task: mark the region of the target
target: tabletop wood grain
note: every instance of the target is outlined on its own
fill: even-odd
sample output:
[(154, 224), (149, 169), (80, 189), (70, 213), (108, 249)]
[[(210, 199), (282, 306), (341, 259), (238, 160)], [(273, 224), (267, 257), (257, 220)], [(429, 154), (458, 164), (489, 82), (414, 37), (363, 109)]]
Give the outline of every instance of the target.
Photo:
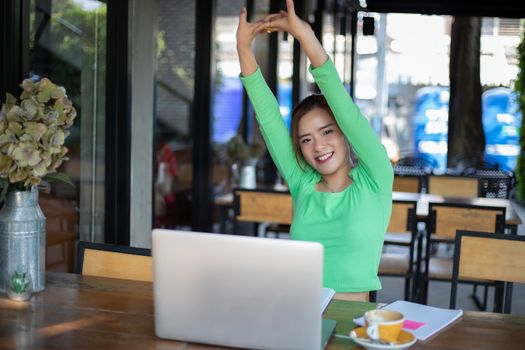
[[(0, 294), (0, 349), (182, 349), (221, 349), (218, 347), (159, 339), (154, 335), (154, 325), (152, 283), (83, 276), (71, 274), (47, 272), (46, 276), (47, 286), (45, 290), (33, 296), (30, 302), (21, 303), (8, 300), (4, 294)], [(410, 349), (522, 349), (525, 342), (525, 317), (479, 312), (465, 312), (464, 316), (444, 330), (425, 342), (418, 342)], [(324, 317), (337, 320), (336, 334), (348, 334), (355, 326), (352, 319), (375, 307), (374, 303), (353, 302), (333, 300), (325, 313)], [(350, 340), (332, 337), (327, 349), (360, 349)]]

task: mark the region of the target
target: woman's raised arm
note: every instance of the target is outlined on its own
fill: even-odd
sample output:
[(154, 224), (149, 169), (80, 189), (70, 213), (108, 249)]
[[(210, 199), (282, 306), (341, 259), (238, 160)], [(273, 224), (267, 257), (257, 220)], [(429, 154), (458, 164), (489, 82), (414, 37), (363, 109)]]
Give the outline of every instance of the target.
[(266, 144), (271, 155), (282, 176), (286, 179), (292, 193), (295, 189), (297, 182), (294, 174), (300, 171), (293, 153), (293, 148), (288, 130), (281, 115), (278, 103), (274, 95), (264, 80), (255, 58), (252, 48), (252, 44), (255, 37), (266, 32), (272, 32), (269, 28), (270, 22), (265, 19), (260, 20), (252, 23), (247, 21), (247, 16), (245, 7), (240, 11), (239, 24), (237, 31), (237, 48), (241, 70), (241, 80), (245, 88), (249, 98), (256, 113), (256, 117)]

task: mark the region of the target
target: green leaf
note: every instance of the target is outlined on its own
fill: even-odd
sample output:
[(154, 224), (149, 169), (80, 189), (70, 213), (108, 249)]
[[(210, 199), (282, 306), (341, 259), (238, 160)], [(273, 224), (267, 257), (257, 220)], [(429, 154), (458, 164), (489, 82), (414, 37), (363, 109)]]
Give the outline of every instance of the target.
[(1, 192), (0, 193), (0, 203), (2, 203), (4, 202), (8, 192), (9, 186), (9, 182), (7, 178), (0, 178), (0, 185), (2, 188)]
[(67, 184), (75, 188), (75, 186), (71, 181), (68, 175), (62, 172), (59, 172), (55, 173), (49, 174), (41, 178), (45, 181), (50, 182), (62, 182)]

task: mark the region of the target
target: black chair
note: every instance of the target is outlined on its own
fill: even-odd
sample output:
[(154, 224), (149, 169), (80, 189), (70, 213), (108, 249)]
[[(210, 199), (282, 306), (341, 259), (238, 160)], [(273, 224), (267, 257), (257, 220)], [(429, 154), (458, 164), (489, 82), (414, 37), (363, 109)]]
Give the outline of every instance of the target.
[[(417, 226), (416, 215), (417, 201), (411, 201), (393, 200), (391, 217), (384, 241), (384, 250), (381, 256), (379, 271), (379, 276), (391, 276), (404, 278), (405, 282), (404, 291), (404, 300), (412, 300), (416, 284), (415, 281), (415, 273), (418, 269), (414, 268), (414, 265), (418, 260), (415, 255), (415, 244), (417, 240)], [(404, 247), (393, 252), (388, 252), (388, 246), (395, 246)]]
[(234, 194), (233, 210), (234, 208), (234, 233), (239, 234), (238, 222), (245, 222), (255, 224), (255, 231), (257, 232), (260, 225), (264, 224), (266, 227), (263, 233), (265, 236), (267, 231), (275, 232), (276, 239), (280, 233), (288, 233), (292, 220), (292, 199), (290, 193), (280, 191), (236, 188), (233, 192)]
[(430, 156), (426, 155), (406, 155), (399, 159), (396, 165), (407, 166), (412, 166), (424, 168), (428, 168), (431, 170), (439, 165), (436, 160)]
[(512, 283), (525, 283), (525, 237), (514, 235), (498, 235), (482, 232), (463, 231), (459, 230), (456, 234), (450, 303), (451, 310), (456, 307), (457, 286), (458, 282), (467, 280), (478, 279), (497, 281), (504, 284), (496, 293), (494, 311), (510, 313), (512, 297)]
[(153, 278), (151, 251), (150, 249), (109, 244), (80, 241), (78, 245), (77, 254), (76, 273), (84, 275), (135, 280), (152, 282)]
[(479, 179), (470, 177), (441, 175), (440, 176), (430, 175), (428, 178), (428, 189), (427, 193), (448, 197), (469, 198), (476, 198), (479, 196), (480, 188)]
[(423, 184), (427, 183), (426, 175), (395, 175), (393, 185), (393, 191), (400, 192), (421, 193), (423, 188), (424, 188)]
[(480, 182), (480, 196), (490, 198), (501, 198), (508, 199), (511, 191), (514, 185), (514, 177), (513, 173), (501, 170), (478, 170), (470, 176), (478, 178)]
[(398, 176), (420, 176), (420, 192), (426, 193), (427, 186), (426, 181), (426, 175), (433, 174), (433, 170), (438, 167), (437, 161), (429, 156), (415, 155), (411, 155), (400, 158), (397, 163), (393, 166), (394, 174)]
[(480, 196), (490, 198), (503, 198), (508, 199), (511, 191), (514, 185), (514, 173), (509, 169), (500, 165), (497, 163), (488, 161), (484, 161), (483, 163), (475, 167), (471, 167), (464, 170), (462, 174), (464, 176), (478, 178), (480, 182)]
[[(445, 257), (431, 256), (430, 251), (430, 247), (432, 243), (454, 243), (457, 230), (468, 230), (502, 234), (504, 233), (506, 207), (489, 207), (464, 204), (465, 205), (441, 203), (429, 203), (429, 215), (425, 233), (425, 243), (424, 270), (419, 272), (420, 289), (420, 302), (427, 303), (429, 285), (430, 281), (441, 281), (450, 282), (452, 277), (452, 267), (453, 263), (452, 259)], [(485, 291), (483, 303), (482, 304), (474, 293), (472, 296), (480, 309), (486, 309), (487, 301), (487, 291)]]

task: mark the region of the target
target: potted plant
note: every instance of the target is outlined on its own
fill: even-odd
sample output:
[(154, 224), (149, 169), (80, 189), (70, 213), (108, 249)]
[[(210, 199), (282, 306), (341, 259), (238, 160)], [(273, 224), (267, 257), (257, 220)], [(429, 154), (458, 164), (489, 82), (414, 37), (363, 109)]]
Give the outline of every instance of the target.
[[(237, 183), (237, 178), (239, 178), (239, 186), (246, 188), (256, 188), (256, 174), (255, 167), (258, 160), (266, 151), (266, 147), (262, 141), (255, 141), (252, 145), (247, 145), (243, 138), (239, 134), (230, 139), (227, 145), (227, 154), (232, 166), (232, 175), (234, 179), (233, 183)], [(240, 176), (239, 173), (239, 167), (240, 169)]]
[(26, 270), (16, 272), (27, 273), (33, 282), (33, 290), (37, 292), (45, 288), (45, 218), (38, 204), (38, 194), (37, 187), (43, 181), (61, 180), (70, 183), (66, 174), (56, 173), (59, 167), (66, 158), (68, 150), (64, 145), (65, 138), (69, 135), (68, 129), (72, 126), (77, 112), (67, 97), (65, 89), (52, 83), (49, 79), (44, 78), (37, 82), (27, 79), (21, 83), (22, 92), (19, 100), (9, 93), (0, 111), (0, 200), (3, 204), (0, 214), (0, 282), (0, 289), (4, 289), (10, 272), (16, 271), (16, 266), (25, 266)]
[(21, 272), (16, 270), (8, 276), (6, 283), (6, 291), (9, 298), (13, 300), (20, 301), (25, 301), (30, 299), (32, 291), (32, 283), (30, 275), (28, 272)]

